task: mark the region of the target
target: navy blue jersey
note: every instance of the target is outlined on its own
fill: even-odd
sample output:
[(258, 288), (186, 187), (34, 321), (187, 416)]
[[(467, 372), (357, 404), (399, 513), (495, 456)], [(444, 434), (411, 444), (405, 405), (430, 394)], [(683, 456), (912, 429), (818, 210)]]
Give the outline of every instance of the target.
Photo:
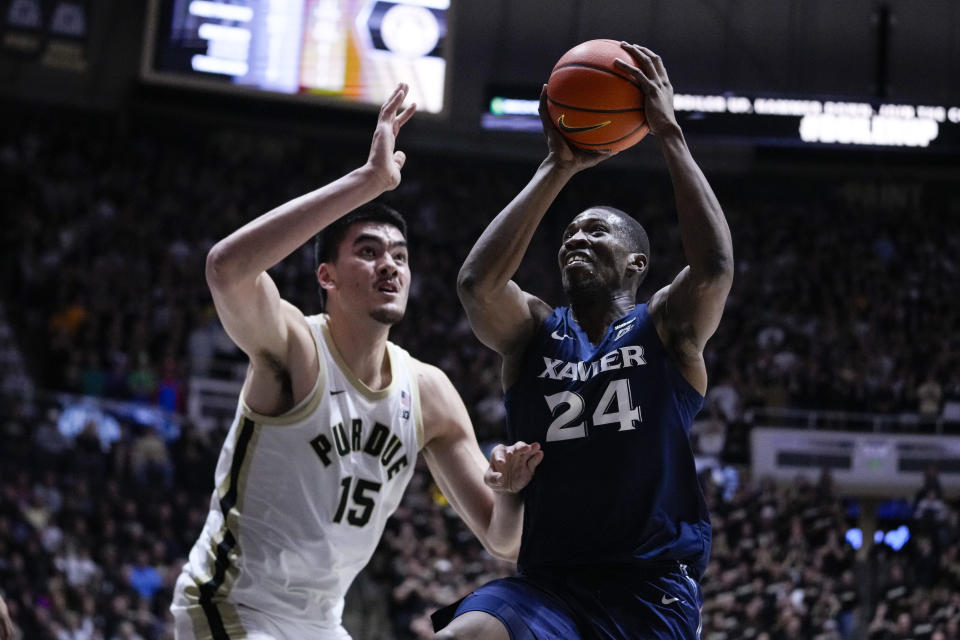
[(666, 352), (644, 303), (612, 324), (598, 346), (593, 346), (568, 307), (556, 308), (544, 322), (526, 350), (518, 379), (506, 394), (507, 428), (510, 439), (541, 443), (545, 456), (524, 493), (525, 508), (519, 567), (522, 572), (557, 567), (604, 563), (651, 565), (672, 562), (685, 562), (698, 579), (707, 565), (712, 532), (689, 441), (690, 426), (704, 398), (684, 379)]

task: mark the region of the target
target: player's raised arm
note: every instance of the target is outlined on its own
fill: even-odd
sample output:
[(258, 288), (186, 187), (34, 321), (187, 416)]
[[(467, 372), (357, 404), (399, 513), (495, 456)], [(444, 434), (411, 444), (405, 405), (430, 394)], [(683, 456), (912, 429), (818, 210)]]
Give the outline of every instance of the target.
[(706, 342), (717, 328), (733, 278), (733, 251), (730, 231), (719, 203), (707, 180), (692, 157), (674, 113), (672, 88), (661, 58), (645, 47), (623, 43), (626, 58), (617, 65), (637, 80), (645, 93), (645, 111), (651, 130), (657, 137), (672, 180), (685, 256), (688, 264), (669, 285), (655, 294), (650, 303), (650, 311), (657, 320), (658, 328), (668, 347), (683, 363), (693, 363), (694, 367), (686, 372), (688, 379), (703, 393), (706, 388), (706, 375), (702, 363), (702, 351)]
[(458, 280), (458, 292), (477, 337), (506, 358), (522, 350), (538, 325), (549, 312), (549, 307), (537, 298), (524, 292), (511, 280), (518, 268), (535, 231), (547, 210), (563, 187), (574, 174), (599, 162), (611, 155), (607, 152), (585, 152), (568, 145), (551, 121), (546, 108), (546, 88), (540, 96), (540, 114), (548, 145), (548, 153), (529, 183), (500, 213), (485, 230), (472, 248), (460, 270)]
[[(248, 387), (248, 394), (265, 398), (279, 398), (269, 379), (300, 355), (316, 363), (308, 328), (300, 311), (282, 299), (267, 271), (341, 216), (398, 185), (405, 160), (404, 152), (395, 150), (396, 135), (415, 112), (416, 104), (400, 110), (408, 88), (401, 83), (382, 106), (374, 134), (368, 159), (364, 165), (329, 184), (292, 200), (253, 220), (214, 245), (206, 259), (206, 276), (218, 314), (228, 334), (250, 358), (254, 371), (254, 381)], [(265, 412), (283, 409), (279, 407), (261, 406)]]
[(523, 503), (519, 493), (530, 481), (543, 455), (537, 443), (530, 445), (520, 442), (508, 447), (500, 445), (494, 450), (489, 464), (480, 451), (466, 407), (447, 376), (435, 367), (417, 362), (416, 366), (424, 423), (424, 455), (434, 479), (456, 511), (492, 556), (515, 562), (519, 553), (523, 514)]

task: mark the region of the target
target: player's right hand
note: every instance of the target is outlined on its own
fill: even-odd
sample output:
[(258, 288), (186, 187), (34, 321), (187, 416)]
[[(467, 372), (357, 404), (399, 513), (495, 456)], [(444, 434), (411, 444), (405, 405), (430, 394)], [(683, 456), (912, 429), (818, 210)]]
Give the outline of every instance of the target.
[(395, 149), (397, 136), (401, 127), (416, 113), (416, 102), (402, 108), (403, 102), (409, 92), (409, 85), (400, 82), (381, 107), (376, 128), (374, 132), (367, 164), (385, 192), (397, 187), (401, 180), (401, 171), (406, 159), (404, 152)]
[(543, 85), (540, 97), (539, 113), (545, 135), (547, 139), (548, 157), (557, 167), (574, 173), (593, 166), (606, 159), (617, 154), (606, 150), (590, 151), (571, 145), (557, 128), (549, 114), (547, 106), (547, 86)]
[(535, 469), (542, 459), (544, 454), (538, 443), (529, 444), (519, 441), (509, 446), (499, 444), (492, 450), (490, 458), (490, 465), (484, 476), (484, 483), (496, 493), (504, 493), (515, 494), (522, 490), (532, 479)]

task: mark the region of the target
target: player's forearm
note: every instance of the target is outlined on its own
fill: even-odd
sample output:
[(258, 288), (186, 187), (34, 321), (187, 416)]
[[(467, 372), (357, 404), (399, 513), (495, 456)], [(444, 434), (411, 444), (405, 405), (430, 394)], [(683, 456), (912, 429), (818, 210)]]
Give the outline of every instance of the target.
[(458, 290), (461, 296), (480, 300), (503, 289), (515, 274), (529, 245), (530, 240), (547, 210), (573, 173), (570, 169), (560, 166), (549, 157), (540, 166), (532, 179), (520, 193), (506, 206), (486, 228), (469, 253), (460, 270), (458, 280)]
[(657, 135), (673, 184), (682, 241), (686, 258), (692, 272), (703, 278), (732, 276), (733, 264), (733, 251), (730, 231), (721, 207), (709, 183), (692, 156), (681, 131), (679, 126)]
[(491, 554), (498, 558), (512, 562), (516, 562), (519, 552), (521, 537), (524, 507), (522, 498), (517, 494), (495, 493), (492, 513), (484, 541), (484, 545)]
[(224, 285), (253, 279), (291, 254), (324, 228), (348, 212), (380, 195), (384, 190), (382, 181), (369, 166), (364, 166), (316, 190), (296, 198), (256, 218), (217, 243), (211, 250), (207, 259), (207, 276), (212, 285)]

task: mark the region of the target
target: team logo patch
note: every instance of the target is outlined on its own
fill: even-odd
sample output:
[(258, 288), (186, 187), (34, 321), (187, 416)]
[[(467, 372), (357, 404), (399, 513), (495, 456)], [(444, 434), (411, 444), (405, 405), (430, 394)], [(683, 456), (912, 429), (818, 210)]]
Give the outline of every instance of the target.
[(631, 318), (631, 319), (618, 324), (613, 328), (618, 331), (613, 341), (618, 340), (628, 333), (632, 328), (632, 324), (636, 318)]

